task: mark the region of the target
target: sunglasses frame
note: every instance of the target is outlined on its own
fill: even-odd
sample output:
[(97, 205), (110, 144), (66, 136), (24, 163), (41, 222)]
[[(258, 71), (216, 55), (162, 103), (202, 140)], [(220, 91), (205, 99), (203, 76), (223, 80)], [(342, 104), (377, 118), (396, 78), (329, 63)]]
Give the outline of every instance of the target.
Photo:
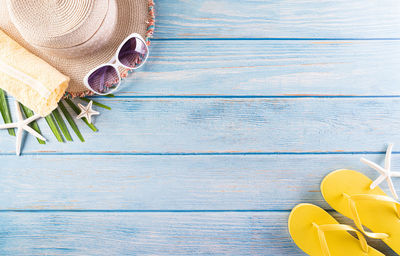
[[(85, 86), (91, 91), (99, 95), (106, 95), (110, 94), (114, 92), (118, 89), (121, 84), (122, 80), (120, 72), (118, 68), (121, 67), (131, 70), (134, 70), (140, 68), (147, 61), (149, 54), (149, 50), (148, 46), (145, 41), (141, 35), (136, 33), (132, 33), (127, 37), (125, 38), (118, 48), (115, 54), (111, 60), (107, 63), (102, 64), (98, 66), (97, 66), (88, 72), (83, 81)], [(117, 73), (119, 80), (118, 85), (113, 89), (106, 93), (102, 93), (98, 92), (91, 88), (88, 81), (89, 77), (97, 70), (106, 66), (112, 66), (117, 72)], [(141, 63), (137, 66), (132, 68), (125, 65), (121, 63), (118, 57), (119, 53), (124, 45), (128, 41), (133, 38), (135, 38), (141, 40), (145, 46), (146, 50), (146, 55)]]

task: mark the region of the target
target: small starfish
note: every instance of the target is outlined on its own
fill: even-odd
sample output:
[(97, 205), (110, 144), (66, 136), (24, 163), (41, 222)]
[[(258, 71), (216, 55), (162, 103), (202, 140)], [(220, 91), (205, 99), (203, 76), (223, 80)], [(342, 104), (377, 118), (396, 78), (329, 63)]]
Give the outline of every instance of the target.
[(92, 115), (99, 115), (100, 113), (92, 109), (92, 107), (93, 101), (90, 101), (86, 107), (78, 103), (79, 108), (81, 109), (81, 113), (75, 118), (80, 119), (84, 117), (87, 119), (90, 124), (92, 120), (91, 119)]
[(395, 172), (391, 171), (391, 156), (393, 145), (392, 143), (388, 145), (388, 146), (385, 157), (385, 161), (384, 168), (371, 161), (364, 158), (359, 159), (366, 164), (380, 173), (380, 176), (371, 184), (370, 188), (373, 189), (376, 187), (385, 180), (387, 180), (387, 182), (392, 194), (396, 200), (399, 199), (399, 198), (394, 187), (393, 181), (392, 181), (391, 177), (400, 177), (400, 172)]
[(22, 138), (23, 130), (27, 131), (28, 132), (34, 136), (44, 141), (46, 141), (46, 139), (32, 128), (28, 126), (29, 124), (37, 119), (41, 118), (41, 116), (37, 114), (34, 115), (26, 119), (23, 119), (22, 113), (19, 105), (17, 101), (15, 101), (16, 110), (18, 119), (18, 121), (14, 123), (10, 123), (2, 125), (0, 125), (0, 129), (2, 129), (17, 128), (16, 143), (16, 155), (20, 155), (21, 146), (22, 142)]

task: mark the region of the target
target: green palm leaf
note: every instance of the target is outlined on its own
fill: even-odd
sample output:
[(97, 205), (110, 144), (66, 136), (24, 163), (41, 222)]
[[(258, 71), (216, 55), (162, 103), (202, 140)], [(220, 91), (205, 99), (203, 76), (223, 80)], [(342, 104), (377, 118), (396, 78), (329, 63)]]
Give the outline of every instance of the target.
[[(72, 100), (67, 98), (67, 99), (64, 100), (67, 102), (67, 103), (76, 114), (79, 115), (80, 111), (79, 107), (72, 102)], [(93, 124), (89, 123), (87, 119), (84, 116), (82, 119), (90, 129), (91, 129), (95, 132), (99, 131), (98, 130)]]
[(45, 119), (50, 128), (58, 141), (60, 142), (64, 142), (63, 138), (60, 132), (55, 120), (54, 119), (53, 115), (49, 114), (51, 115), (46, 116)]
[[(3, 119), (5, 123), (11, 123), (12, 121), (11, 113), (9, 108), (8, 106), (8, 102), (6, 97), (6, 93), (1, 89), (0, 90), (0, 111)], [(15, 130), (11, 128), (9, 130), (8, 128), (8, 133), (13, 136), (15, 136)]]
[(74, 131), (76, 135), (77, 135), (81, 142), (83, 142), (85, 141), (76, 124), (70, 114), (67, 110), (61, 100), (59, 103), (59, 107), (63, 113), (64, 115), (71, 127)]
[(57, 108), (55, 109), (54, 109), (52, 113), (55, 119), (56, 120), (59, 127), (67, 141), (73, 141), (71, 136), (65, 123), (60, 113)]
[(105, 105), (96, 101), (86, 98), (79, 98), (82, 100), (89, 103), (91, 100), (93, 103), (93, 105), (95, 105), (99, 107), (101, 107), (108, 110), (111, 110), (111, 107)]

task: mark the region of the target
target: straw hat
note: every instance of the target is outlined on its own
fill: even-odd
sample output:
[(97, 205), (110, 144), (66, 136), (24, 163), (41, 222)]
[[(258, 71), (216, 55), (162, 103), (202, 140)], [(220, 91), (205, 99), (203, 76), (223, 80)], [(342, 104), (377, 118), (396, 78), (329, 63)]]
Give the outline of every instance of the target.
[(73, 95), (83, 95), (87, 93), (82, 81), (87, 72), (98, 65), (108, 62), (114, 55), (120, 43), (129, 35), (135, 32), (141, 34), (146, 40), (152, 35), (154, 24), (153, 0), (0, 0), (0, 29), (4, 31), (12, 38), (29, 50), (46, 61), (61, 72), (71, 78), (67, 92)]

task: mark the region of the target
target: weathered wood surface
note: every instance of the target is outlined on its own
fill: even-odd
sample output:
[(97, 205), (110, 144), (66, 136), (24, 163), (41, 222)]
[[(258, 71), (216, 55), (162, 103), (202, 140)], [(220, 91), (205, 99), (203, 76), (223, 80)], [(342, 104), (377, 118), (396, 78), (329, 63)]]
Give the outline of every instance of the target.
[(244, 40), (212, 41), (154, 41), (152, 47), (152, 54), (147, 65), (136, 72), (129, 78), (118, 95), (123, 96), (201, 96), (208, 95), (229, 96), (254, 95), (258, 96), (273, 95), (285, 96), (312, 95), (354, 95), (358, 96), (391, 95), (400, 95), (400, 60), (400, 41), (351, 41), (347, 40), (333, 41), (297, 41), (289, 40), (279, 41), (257, 40)]
[(315, 1), (301, 0), (284, 0), (280, 1), (268, 0), (211, 0), (201, 1), (185, 0), (173, 1), (163, 0), (157, 2), (157, 29), (156, 38), (211, 38), (387, 38), (400, 37), (400, 2), (395, 0), (319, 0)]
[[(111, 112), (105, 110), (95, 119), (100, 132), (94, 135), (82, 122), (79, 126), (87, 142), (57, 143), (43, 120), (40, 124), (44, 135), (51, 141), (43, 147), (28, 135), (21, 159), (13, 155), (15, 139), (0, 130), (0, 255), (230, 255), (304, 255), (291, 241), (286, 226), (289, 210), (298, 203), (309, 202), (329, 209), (319, 193), (320, 180), (331, 170), (342, 168), (362, 170), (373, 179), (378, 174), (359, 163), (360, 155), (382, 163), (386, 142), (393, 142), (400, 147), (399, 125), (400, 103), (400, 2), (387, 0), (261, 1), (224, 0), (220, 1), (161, 0), (157, 3), (157, 28), (149, 62), (128, 79), (118, 97), (97, 99), (113, 108)], [(396, 255), (380, 243), (371, 243), (387, 255)], [(399, 151), (395, 145), (394, 168), (400, 168)], [(347, 221), (332, 212), (342, 223)]]
[[(2, 235), (0, 239), (0, 254), (5, 255), (147, 255), (282, 255), (304, 255), (301, 250), (293, 246), (288, 234), (286, 219), (289, 213), (275, 212), (222, 212), (218, 213), (206, 212), (198, 213), (194, 212), (176, 213), (160, 212), (145, 213), (131, 212), (2, 212), (0, 216), (0, 231)], [(385, 248), (383, 252), (390, 253), (390, 249), (376, 241), (372, 244)], [(343, 222), (343, 218), (338, 219)]]
[[(378, 173), (359, 161), (361, 155), (379, 163), (383, 162), (383, 154), (339, 155), (308, 155), (259, 155), (179, 156), (150, 156), (92, 155), (54, 156), (50, 155), (24, 156), (23, 163), (12, 156), (0, 156), (0, 162), (7, 162), (7, 167), (0, 167), (0, 192), (2, 199), (0, 210), (126, 210), (149, 211), (234, 210), (289, 211), (300, 202), (313, 203), (327, 209), (331, 209), (323, 199), (320, 190), (320, 184), (325, 175), (334, 170), (345, 168), (362, 171), (371, 178), (378, 178)], [(400, 169), (400, 156), (396, 154), (393, 160), (393, 168)], [(395, 180), (395, 184), (400, 186), (400, 180)], [(383, 183), (382, 188), (387, 190), (387, 186)]]
[(259, 213), (255, 212), (245, 213), (113, 213), (82, 212), (72, 213), (67, 212), (8, 213), (0, 213), (0, 232), (5, 235), (0, 236), (0, 254), (5, 255), (166, 255), (265, 255), (280, 255), (284, 253), (291, 255), (301, 255), (301, 251), (291, 245), (286, 228), (286, 224), (283, 220), (287, 217), (287, 213)]
[[(78, 119), (87, 142), (82, 144), (75, 137), (76, 143), (57, 143), (45, 121), (41, 120), (42, 131), (52, 141), (46, 145), (39, 145), (33, 136), (28, 137), (23, 152), (28, 153), (54, 152), (63, 153), (186, 153), (267, 152), (325, 152), (382, 151), (386, 145), (382, 143), (391, 141), (400, 145), (400, 134), (396, 128), (400, 122), (400, 98), (356, 98), (339, 99), (323, 98), (253, 99), (205, 98), (195, 99), (191, 98), (175, 99), (168, 98), (144, 99), (116, 99), (102, 100), (112, 107), (112, 111), (103, 110), (101, 115), (96, 118), (96, 124), (101, 131), (95, 134)], [(0, 137), (1, 153), (12, 154), (15, 149), (15, 138), (7, 135), (7, 131), (0, 131), (4, 136)]]

